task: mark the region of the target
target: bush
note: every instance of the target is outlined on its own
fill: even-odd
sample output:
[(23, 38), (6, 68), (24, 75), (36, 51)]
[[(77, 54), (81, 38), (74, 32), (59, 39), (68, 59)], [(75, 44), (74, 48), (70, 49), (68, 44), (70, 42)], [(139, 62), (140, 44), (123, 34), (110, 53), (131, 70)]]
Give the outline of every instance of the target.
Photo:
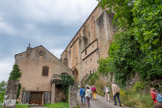
[(147, 84), (147, 82), (142, 82), (144, 83), (140, 82), (136, 82), (133, 87), (129, 90), (120, 90), (120, 95), (122, 96), (120, 96), (122, 104), (123, 104), (129, 107), (145, 108), (153, 108), (153, 102), (149, 93), (143, 93), (143, 91), (145, 87)]
[(103, 81), (99, 80), (97, 80), (95, 86), (97, 90), (97, 94), (103, 96), (104, 96), (104, 91), (105, 83)]
[(68, 103), (56, 103), (54, 104), (46, 104), (43, 106), (50, 108), (69, 108), (69, 107)]

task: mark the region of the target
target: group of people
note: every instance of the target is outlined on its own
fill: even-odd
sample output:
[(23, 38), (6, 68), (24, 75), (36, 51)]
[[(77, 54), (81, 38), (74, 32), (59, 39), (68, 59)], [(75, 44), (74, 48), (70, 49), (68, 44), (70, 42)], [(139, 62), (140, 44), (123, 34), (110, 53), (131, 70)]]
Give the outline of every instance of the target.
[[(82, 88), (80, 90), (81, 101), (82, 105), (86, 105), (85, 102), (87, 102), (87, 107), (90, 108), (90, 99), (96, 99), (96, 88), (94, 86), (90, 87), (91, 86), (87, 85), (85, 90), (84, 86), (82, 86)], [(153, 101), (154, 105), (154, 108), (162, 108), (162, 95), (155, 90), (155, 88), (151, 88), (151, 97)], [(117, 98), (120, 108), (121, 106), (121, 102), (119, 97), (120, 95), (120, 87), (116, 84), (112, 83), (111, 88), (112, 88), (112, 92), (114, 101), (114, 105), (117, 105), (116, 98)], [(104, 90), (105, 100), (109, 102), (110, 102), (110, 86), (109, 88), (106, 84)]]
[[(86, 105), (85, 102), (87, 103), (87, 107), (90, 108), (90, 99), (96, 99), (96, 94), (97, 92), (95, 87), (94, 86), (90, 87), (91, 86), (87, 85), (85, 90), (84, 86), (82, 86), (81, 90), (80, 88), (80, 93), (79, 94), (81, 97), (81, 101), (82, 105)], [(119, 105), (120, 106), (121, 106), (121, 102), (119, 97), (120, 93), (120, 89), (118, 85), (117, 84), (113, 84), (112, 82), (112, 91), (114, 99), (114, 105), (117, 105), (116, 98), (118, 99)], [(109, 98), (110, 92), (110, 88), (107, 86), (105, 86), (104, 91), (105, 96), (105, 100), (108, 100), (110, 103), (110, 96)]]
[[(112, 83), (111, 87), (112, 87), (113, 98), (114, 100), (114, 105), (117, 105), (116, 99), (117, 97), (119, 105), (121, 108), (121, 102), (119, 97), (120, 93), (120, 87), (116, 84)], [(110, 96), (109, 98), (110, 94), (110, 88), (107, 86), (105, 86), (104, 90), (105, 100), (109, 100), (107, 101), (110, 102)]]
[(87, 107), (90, 108), (90, 99), (96, 99), (96, 88), (94, 86), (90, 87), (91, 86), (87, 85), (85, 90), (84, 86), (82, 86), (81, 90), (80, 88), (80, 93), (79, 93), (81, 97), (81, 101), (82, 105), (86, 105), (85, 102), (87, 102)]
[(151, 94), (150, 92), (151, 96), (152, 99), (154, 104), (154, 108), (162, 108), (162, 95), (155, 90), (155, 88), (151, 88)]

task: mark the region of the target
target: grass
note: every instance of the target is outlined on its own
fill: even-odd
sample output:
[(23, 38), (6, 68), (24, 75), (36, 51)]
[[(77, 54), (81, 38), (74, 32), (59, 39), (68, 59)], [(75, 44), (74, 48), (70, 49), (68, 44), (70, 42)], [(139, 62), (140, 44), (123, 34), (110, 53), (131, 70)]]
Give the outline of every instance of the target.
[(56, 103), (54, 104), (46, 104), (43, 106), (50, 108), (69, 108), (69, 104), (67, 103)]
[(16, 108), (29, 108), (28, 105), (16, 105)]
[[(153, 108), (153, 102), (150, 95), (149, 90), (149, 88), (147, 87), (149, 84), (149, 82), (141, 82), (139, 81), (135, 83), (133, 87), (129, 90), (121, 89), (120, 92), (120, 97), (122, 104), (122, 105), (135, 108)], [(86, 84), (90, 84), (90, 85), (94, 84), (97, 90), (97, 94), (103, 96), (104, 96), (104, 90), (103, 92), (105, 84), (109, 86), (111, 89), (111, 85), (108, 83), (106, 83), (98, 79), (99, 77), (98, 73), (95, 74), (93, 74), (87, 79)], [(113, 98), (112, 91), (110, 93), (110, 98)]]
[(2, 108), (2, 105), (0, 105), (0, 108)]

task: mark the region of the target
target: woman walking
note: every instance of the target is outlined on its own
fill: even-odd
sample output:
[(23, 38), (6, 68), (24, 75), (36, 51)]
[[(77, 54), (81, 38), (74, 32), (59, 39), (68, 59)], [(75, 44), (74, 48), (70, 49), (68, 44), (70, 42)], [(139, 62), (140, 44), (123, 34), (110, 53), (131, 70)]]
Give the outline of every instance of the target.
[(87, 107), (90, 108), (90, 97), (91, 91), (89, 87), (89, 86), (86, 87), (86, 91), (85, 98), (86, 96)]

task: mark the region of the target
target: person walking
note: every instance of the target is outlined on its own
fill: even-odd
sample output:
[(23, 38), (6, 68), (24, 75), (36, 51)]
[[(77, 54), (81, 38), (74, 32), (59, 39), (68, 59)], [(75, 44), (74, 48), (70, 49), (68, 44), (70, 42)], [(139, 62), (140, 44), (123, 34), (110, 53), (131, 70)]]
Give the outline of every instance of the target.
[(85, 99), (86, 97), (87, 107), (90, 108), (90, 98), (91, 90), (88, 85), (86, 88)]
[(120, 93), (120, 87), (116, 84), (112, 83), (112, 89), (114, 101), (114, 105), (117, 105), (116, 98), (117, 97), (120, 107), (121, 107), (121, 102), (119, 97)]
[(82, 105), (85, 105), (85, 91), (86, 91), (83, 85), (82, 88), (80, 90), (81, 101)]
[(157, 95), (161, 95), (157, 93), (159, 92), (155, 91), (155, 88), (151, 88), (151, 90), (150, 94), (154, 104), (154, 108), (162, 108), (162, 102), (159, 101), (158, 103), (158, 99)]
[(105, 100), (107, 101), (107, 99), (109, 103), (110, 101), (110, 97), (109, 99), (110, 92), (110, 88), (106, 85), (104, 89)]
[(91, 89), (92, 93), (92, 99), (96, 99), (96, 89), (93, 85)]

